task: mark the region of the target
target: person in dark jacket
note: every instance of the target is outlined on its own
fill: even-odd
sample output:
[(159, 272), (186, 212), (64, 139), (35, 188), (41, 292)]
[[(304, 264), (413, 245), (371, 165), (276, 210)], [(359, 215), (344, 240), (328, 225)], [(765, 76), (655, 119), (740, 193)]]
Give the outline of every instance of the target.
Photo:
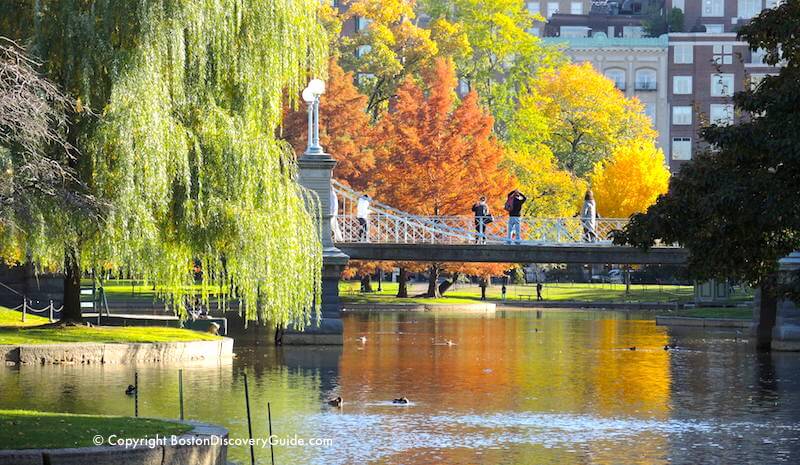
[(507, 242), (510, 244), (513, 238), (518, 245), (521, 241), (521, 231), (520, 218), (522, 207), (527, 199), (527, 197), (518, 190), (516, 189), (508, 194), (505, 208), (509, 215), (507, 237)]
[(485, 233), (487, 224), (491, 222), (489, 208), (486, 202), (486, 196), (481, 196), (478, 202), (477, 202), (472, 206), (472, 210), (475, 216), (474, 223), (475, 221), (475, 227), (477, 234), (476, 243), (481, 244), (486, 244), (486, 235)]

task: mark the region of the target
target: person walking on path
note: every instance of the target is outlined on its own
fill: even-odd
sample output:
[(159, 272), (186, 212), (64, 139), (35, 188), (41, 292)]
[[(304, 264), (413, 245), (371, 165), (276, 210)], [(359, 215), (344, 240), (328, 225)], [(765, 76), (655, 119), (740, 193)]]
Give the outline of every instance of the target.
[(357, 207), (357, 218), (360, 226), (359, 239), (363, 242), (369, 242), (369, 226), (370, 206), (371, 198), (365, 194), (358, 198)]
[(537, 301), (543, 301), (542, 293), (543, 285), (539, 280), (536, 285)]
[(508, 212), (509, 216), (508, 223), (507, 240), (508, 244), (512, 242), (512, 237), (518, 245), (521, 241), (521, 231), (520, 218), (522, 207), (527, 199), (527, 197), (518, 190), (515, 189), (508, 194), (506, 203), (504, 208)]
[(489, 211), (485, 196), (481, 196), (478, 202), (477, 202), (472, 206), (472, 210), (475, 216), (474, 222), (476, 231), (477, 232), (476, 243), (481, 244), (486, 244), (486, 226), (493, 221)]
[(485, 301), (486, 299), (486, 290), (488, 286), (488, 280), (485, 276), (481, 276), (479, 282), (479, 286), (481, 290), (481, 296), (480, 300)]
[(583, 240), (586, 242), (595, 242), (597, 238), (596, 230), (598, 214), (597, 213), (596, 204), (591, 189), (586, 191), (584, 203), (581, 209), (580, 216), (583, 229)]

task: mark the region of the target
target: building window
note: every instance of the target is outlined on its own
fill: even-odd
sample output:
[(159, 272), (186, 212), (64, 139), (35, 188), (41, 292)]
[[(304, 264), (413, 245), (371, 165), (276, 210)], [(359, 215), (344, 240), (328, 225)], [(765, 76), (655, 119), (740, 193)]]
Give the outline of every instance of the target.
[(673, 76), (673, 94), (680, 95), (685, 95), (692, 94), (692, 76)]
[(724, 25), (722, 24), (706, 24), (705, 26), (706, 30), (706, 33), (713, 34), (723, 33), (724, 31)]
[(356, 53), (357, 57), (361, 57), (365, 55), (371, 51), (371, 46), (369, 45), (361, 45), (356, 49)]
[(588, 32), (589, 28), (584, 26), (560, 26), (559, 33), (561, 37), (588, 37)]
[(672, 106), (672, 125), (692, 125), (692, 106)]
[(614, 82), (615, 87), (619, 89), (624, 91), (626, 87), (626, 80), (625, 71), (621, 69), (610, 69), (605, 71), (605, 76), (609, 79)]
[(750, 64), (765, 64), (766, 50), (762, 48), (759, 48), (754, 51), (751, 51), (751, 55)]
[(643, 28), (640, 26), (623, 26), (623, 37), (630, 38), (639, 38), (643, 37)]
[(691, 160), (691, 138), (684, 137), (672, 138), (671, 156), (673, 160)]
[(768, 74), (751, 74), (749, 77), (749, 81), (750, 89), (752, 90), (756, 90), (760, 84), (764, 79), (767, 75)]
[(710, 123), (723, 126), (731, 125), (734, 121), (734, 108), (732, 104), (711, 104), (709, 115)]
[(540, 3), (537, 1), (531, 1), (527, 3), (527, 9), (529, 13), (533, 15), (536, 15), (540, 14)]
[(733, 57), (732, 50), (732, 45), (713, 45), (713, 64), (732, 64)]
[(644, 112), (646, 116), (650, 119), (654, 126), (655, 126), (656, 122), (656, 108), (655, 104), (649, 103), (644, 105)]
[(358, 16), (357, 18), (356, 16), (356, 29), (357, 31), (361, 31), (367, 28), (372, 22), (372, 20), (367, 18)]
[(734, 74), (711, 74), (711, 96), (716, 97), (729, 97), (733, 95), (734, 89)]
[(681, 11), (685, 11), (685, 9), (684, 0), (673, 0), (672, 3), (672, 7), (680, 9)]
[(656, 90), (657, 86), (657, 82), (656, 71), (651, 69), (638, 69), (635, 73), (635, 90), (642, 90), (647, 91), (652, 90)]
[(674, 64), (693, 64), (693, 45), (676, 45), (673, 47), (674, 51)]
[(547, 18), (549, 18), (554, 14), (558, 13), (559, 7), (559, 3), (557, 2), (548, 2), (547, 5)]
[(720, 17), (724, 15), (724, 4), (725, 0), (702, 0), (703, 2), (702, 16), (707, 17)]
[(570, 5), (570, 13), (574, 15), (582, 15), (583, 13), (583, 3), (581, 2), (576, 2), (572, 1)]
[(753, 17), (759, 14), (761, 10), (761, 0), (738, 0), (737, 5), (737, 17), (744, 19), (748, 19)]

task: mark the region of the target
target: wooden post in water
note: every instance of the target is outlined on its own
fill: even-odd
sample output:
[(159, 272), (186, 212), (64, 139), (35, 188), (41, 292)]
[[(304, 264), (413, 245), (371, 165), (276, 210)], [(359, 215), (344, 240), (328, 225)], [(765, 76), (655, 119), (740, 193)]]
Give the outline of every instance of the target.
[(183, 371), (181, 368), (179, 371), (179, 392), (180, 414), (180, 420), (184, 420), (184, 410), (183, 387)]
[(134, 397), (135, 417), (138, 417), (138, 410), (139, 412), (138, 405), (138, 372), (135, 372), (134, 389)]
[(268, 411), (268, 421), (269, 433), (270, 445), (271, 461), (272, 465), (274, 465), (275, 461), (274, 460), (274, 448), (272, 438), (273, 434), (271, 418), (271, 406), (269, 402), (267, 403)]
[(251, 465), (255, 465), (254, 449), (252, 428), (249, 395), (247, 376), (245, 373), (243, 376), (244, 382), (244, 386), (246, 406), (248, 428), (248, 432), (250, 443), (249, 447), (250, 451)]

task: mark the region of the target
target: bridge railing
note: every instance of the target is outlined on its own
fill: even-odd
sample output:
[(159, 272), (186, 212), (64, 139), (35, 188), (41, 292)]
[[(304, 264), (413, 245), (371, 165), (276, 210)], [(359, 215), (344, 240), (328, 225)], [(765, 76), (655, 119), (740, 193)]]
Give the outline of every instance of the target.
[[(507, 217), (497, 218), (485, 225), (484, 238), (480, 236), (474, 216), (421, 216), (413, 215), (405, 216), (382, 212), (370, 214), (365, 228), (355, 215), (337, 215), (338, 231), (334, 231), (336, 242), (348, 243), (357, 242), (392, 243), (470, 244), (479, 242), (494, 243), (507, 243), (509, 222)], [(520, 238), (513, 237), (512, 242), (552, 244), (611, 243), (614, 231), (623, 229), (628, 219), (599, 219), (593, 224), (585, 223), (579, 218), (544, 218), (520, 217)]]

